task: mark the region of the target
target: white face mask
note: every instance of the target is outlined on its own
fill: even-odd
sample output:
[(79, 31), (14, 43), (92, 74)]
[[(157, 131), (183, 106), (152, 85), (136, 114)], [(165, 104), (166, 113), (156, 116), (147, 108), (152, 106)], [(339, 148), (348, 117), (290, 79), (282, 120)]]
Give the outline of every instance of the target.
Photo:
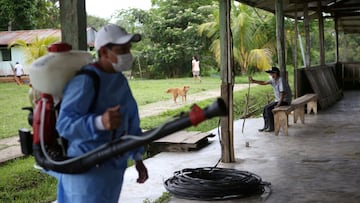
[[(128, 54), (124, 54), (116, 55), (117, 59), (117, 63), (112, 63), (113, 67), (116, 72), (121, 72), (126, 71), (131, 69), (133, 62), (133, 57), (131, 53), (126, 53)], [(112, 53), (114, 54), (113, 51)]]

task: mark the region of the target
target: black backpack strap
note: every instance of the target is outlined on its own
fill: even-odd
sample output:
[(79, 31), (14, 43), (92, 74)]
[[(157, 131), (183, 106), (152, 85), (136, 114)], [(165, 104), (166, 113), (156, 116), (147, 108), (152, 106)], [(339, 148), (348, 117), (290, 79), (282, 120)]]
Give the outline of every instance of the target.
[(94, 71), (87, 69), (81, 69), (81, 70), (77, 72), (75, 76), (81, 75), (83, 74), (87, 75), (92, 78), (94, 88), (95, 92), (95, 96), (92, 102), (92, 108), (95, 104), (98, 96), (98, 94), (100, 87), (100, 79), (97, 73)]

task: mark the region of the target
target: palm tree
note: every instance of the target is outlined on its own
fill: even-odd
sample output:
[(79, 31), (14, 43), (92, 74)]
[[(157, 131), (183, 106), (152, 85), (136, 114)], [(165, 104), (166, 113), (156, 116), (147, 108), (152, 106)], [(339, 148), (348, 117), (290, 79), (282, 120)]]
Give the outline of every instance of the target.
[(9, 44), (8, 47), (9, 48), (13, 46), (20, 46), (23, 50), (25, 54), (25, 62), (30, 65), (33, 61), (42, 56), (48, 53), (47, 48), (49, 45), (60, 41), (59, 37), (51, 36), (46, 37), (42, 38), (38, 38), (38, 36), (36, 36), (29, 44), (24, 40), (16, 40)]
[[(255, 15), (253, 9), (243, 4), (234, 5), (233, 3), (231, 13), (231, 27), (233, 38), (233, 47), (235, 64), (240, 72), (243, 74), (250, 70), (251, 67), (261, 70), (268, 69), (272, 63), (272, 56), (274, 48), (272, 39), (269, 41), (268, 35), (264, 34), (264, 29), (267, 26), (259, 26), (267, 21), (270, 15), (261, 14), (267, 18), (262, 22), (260, 22), (260, 17)], [(200, 25), (198, 30), (200, 35), (204, 34), (213, 41), (211, 47), (211, 49), (215, 56), (218, 63), (220, 64), (220, 56), (219, 23), (219, 13), (218, 9), (214, 9), (213, 14), (213, 21)]]

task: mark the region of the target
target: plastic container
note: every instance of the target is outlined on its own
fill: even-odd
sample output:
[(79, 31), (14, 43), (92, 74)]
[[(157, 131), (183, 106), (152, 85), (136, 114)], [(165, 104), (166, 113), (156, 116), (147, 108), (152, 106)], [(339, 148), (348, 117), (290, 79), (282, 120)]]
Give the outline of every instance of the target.
[(21, 152), (25, 155), (32, 155), (33, 152), (32, 147), (33, 141), (32, 134), (31, 134), (29, 129), (25, 128), (23, 128), (18, 130), (20, 140)]
[(85, 65), (92, 62), (92, 58), (91, 54), (85, 51), (71, 50), (71, 45), (64, 43), (57, 43), (51, 45), (48, 49), (49, 53), (39, 58), (32, 63), (29, 69), (30, 82), (31, 82), (33, 88), (43, 93), (51, 94), (56, 97), (61, 97), (65, 86), (71, 78), (73, 78), (77, 71), (81, 69)]

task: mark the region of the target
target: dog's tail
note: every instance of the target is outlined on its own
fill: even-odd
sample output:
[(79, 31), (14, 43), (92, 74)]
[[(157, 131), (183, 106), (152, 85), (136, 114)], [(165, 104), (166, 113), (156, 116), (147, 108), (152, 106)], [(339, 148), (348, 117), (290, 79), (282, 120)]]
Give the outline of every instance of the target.
[(170, 93), (174, 90), (171, 88), (167, 90), (166, 93)]

